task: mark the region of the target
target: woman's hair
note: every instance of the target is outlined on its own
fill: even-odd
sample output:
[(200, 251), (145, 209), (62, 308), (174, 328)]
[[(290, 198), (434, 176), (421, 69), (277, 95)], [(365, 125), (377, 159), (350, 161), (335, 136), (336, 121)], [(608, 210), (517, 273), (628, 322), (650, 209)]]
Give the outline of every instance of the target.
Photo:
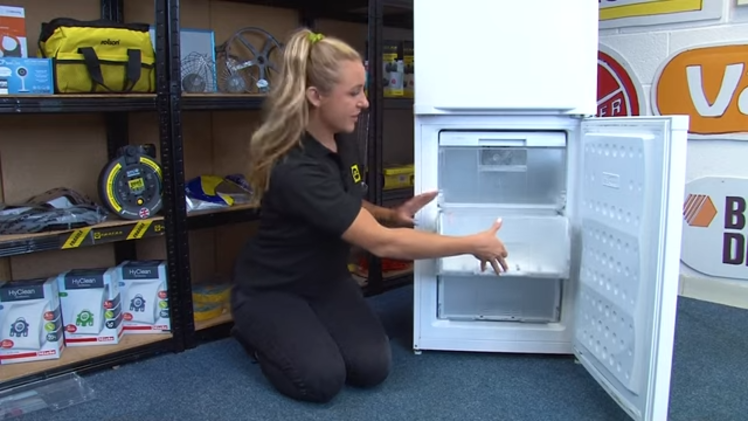
[(333, 89), (338, 80), (338, 70), (344, 60), (361, 60), (360, 54), (348, 44), (333, 37), (324, 37), (307, 29), (301, 29), (294, 33), (284, 48), (279, 78), (276, 85), (272, 86), (264, 105), (264, 121), (251, 137), (249, 149), (249, 158), (250, 164), (248, 181), (253, 191), (253, 204), (259, 204), (270, 183), (270, 174), (276, 162), (299, 143), (308, 123), (309, 115), (309, 106), (306, 95), (307, 88), (312, 85), (324, 93)]

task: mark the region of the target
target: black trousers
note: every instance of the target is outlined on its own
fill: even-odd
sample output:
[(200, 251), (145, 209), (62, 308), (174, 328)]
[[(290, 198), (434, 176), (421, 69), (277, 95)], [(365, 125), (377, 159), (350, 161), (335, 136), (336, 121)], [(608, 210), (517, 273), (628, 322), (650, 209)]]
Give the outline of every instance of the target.
[(294, 399), (312, 402), (326, 402), (335, 397), (346, 384), (358, 387), (371, 387), (382, 383), (388, 376), (391, 366), (391, 350), (389, 340), (379, 319), (365, 300), (358, 284), (351, 278), (329, 284), (313, 293), (278, 290), (248, 291), (236, 288), (232, 296), (232, 309), (234, 321), (234, 336), (257, 360), (264, 375), (279, 392)]

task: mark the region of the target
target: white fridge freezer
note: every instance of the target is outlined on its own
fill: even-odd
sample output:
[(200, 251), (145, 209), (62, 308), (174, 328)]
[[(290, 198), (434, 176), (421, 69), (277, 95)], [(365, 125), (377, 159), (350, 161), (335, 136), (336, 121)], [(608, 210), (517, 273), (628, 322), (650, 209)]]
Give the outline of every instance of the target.
[[(448, 235), (472, 234), (487, 229), (498, 216), (504, 220), (498, 235), (507, 244), (509, 271), (499, 277), (490, 272), (480, 273), (479, 263), (472, 255), (416, 261), (414, 276), (414, 351), (426, 350), (574, 354), (588, 372), (634, 420), (663, 421), (667, 418), (678, 287), (681, 234), (681, 207), (684, 194), (688, 116), (596, 118), (596, 63), (598, 39), (598, 4), (593, 0), (560, 1), (414, 0), (414, 42), (417, 59), (415, 109), (415, 193), (438, 190), (440, 195), (417, 215), (418, 228)], [(469, 65), (456, 69), (448, 58), (457, 54)]]

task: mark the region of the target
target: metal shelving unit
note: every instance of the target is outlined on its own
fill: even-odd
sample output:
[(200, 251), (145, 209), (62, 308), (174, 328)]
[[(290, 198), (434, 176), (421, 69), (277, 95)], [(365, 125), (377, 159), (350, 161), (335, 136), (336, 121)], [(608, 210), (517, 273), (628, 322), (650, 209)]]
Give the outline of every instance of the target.
[(260, 110), (264, 99), (263, 95), (219, 95), (197, 94), (187, 94), (182, 97), (182, 110), (187, 111), (219, 111), (242, 110)]
[(408, 98), (384, 98), (384, 104), (383, 108), (389, 110), (413, 110), (414, 103), (412, 99)]
[[(184, 350), (182, 314), (179, 292), (182, 286), (179, 267), (184, 258), (176, 253), (186, 237), (184, 218), (177, 217), (180, 202), (184, 208), (184, 186), (182, 181), (180, 198), (180, 186), (172, 183), (164, 190), (164, 216), (141, 221), (111, 221), (91, 227), (65, 231), (26, 235), (3, 236), (0, 240), (0, 257), (5, 257), (54, 250), (64, 250), (107, 243), (115, 243), (115, 257), (117, 261), (136, 258), (134, 240), (157, 236), (165, 236), (169, 253), (169, 269), (168, 290), (178, 292), (170, 295), (172, 330), (171, 334), (124, 337), (119, 345), (95, 347), (67, 348), (59, 360), (3, 366), (0, 378), (0, 390), (44, 378), (75, 371), (80, 372), (117, 365), (129, 361), (167, 351), (178, 352)], [(105, 117), (108, 155), (112, 158), (118, 148), (129, 143), (128, 130), (128, 112), (158, 112), (162, 128), (172, 123), (172, 115), (168, 113), (170, 102), (171, 79), (161, 68), (157, 94), (8, 96), (0, 96), (0, 115), (83, 113), (103, 113)], [(172, 134), (162, 130), (160, 140), (164, 180), (178, 181), (184, 177), (182, 161), (172, 159)], [(101, 18), (123, 22), (123, 0), (101, 0)], [(156, 20), (157, 31), (163, 36), (168, 22), (166, 10), (171, 6), (174, 11), (176, 2), (156, 0), (157, 15)], [(161, 58), (168, 54), (167, 42), (159, 42), (157, 52)]]
[[(7, 96), (0, 97), (0, 116), (24, 114), (100, 113), (105, 115), (108, 153), (112, 158), (119, 147), (129, 144), (129, 114), (135, 112), (154, 112), (158, 113), (160, 157), (164, 182), (164, 205), (161, 216), (144, 221), (115, 221), (75, 230), (0, 238), (0, 257), (113, 243), (116, 261), (136, 259), (135, 240), (158, 236), (165, 237), (168, 266), (168, 284), (172, 333), (142, 339), (148, 335), (126, 336), (122, 343), (105, 351), (103, 347), (67, 348), (60, 360), (37, 363), (43, 369), (29, 369), (27, 364), (3, 366), (4, 377), (0, 374), (0, 390), (48, 377), (75, 371), (80, 372), (109, 367), (162, 352), (179, 352), (193, 347), (210, 332), (228, 333), (228, 323), (217, 323), (213, 328), (197, 331), (193, 316), (188, 231), (258, 220), (257, 209), (241, 207), (223, 211), (187, 213), (185, 195), (184, 145), (182, 134), (183, 111), (261, 110), (264, 97), (256, 95), (182, 95), (180, 80), (179, 0), (155, 0), (156, 66), (157, 89), (156, 94)], [(393, 0), (350, 0), (343, 5), (331, 0), (317, 2), (312, 6), (301, 0), (231, 0), (238, 2), (298, 9), (301, 25), (313, 27), (315, 20), (323, 18), (368, 24), (371, 88), (371, 121), (368, 136), (367, 166), (368, 200), (381, 205), (390, 194), (381, 190), (383, 109), (412, 109), (412, 100), (382, 99), (381, 58), (383, 26), (412, 28), (412, 13), (385, 13)], [(371, 295), (406, 284), (413, 278), (408, 275), (390, 278), (383, 284), (380, 261), (372, 257), (366, 293)], [(124, 23), (124, 0), (100, 0), (102, 18)], [(397, 4), (397, 10), (402, 10), (403, 4)]]
[[(413, 109), (413, 100), (405, 98), (383, 98), (382, 56), (384, 27), (390, 26), (411, 29), (413, 28), (412, 1), (406, 0), (368, 0), (368, 37), (369, 79), (372, 83), (369, 87), (370, 114), (370, 126), (368, 142), (367, 183), (369, 187), (369, 201), (381, 206), (399, 198), (406, 199), (408, 196), (395, 196), (389, 191), (383, 190), (383, 181), (382, 176), (384, 164), (383, 155), (384, 110), (394, 109), (403, 110)], [(384, 278), (382, 271), (381, 259), (369, 254), (369, 263), (368, 282), (365, 290), (368, 295), (376, 295), (412, 282), (412, 274)]]
[(90, 227), (61, 231), (48, 232), (35, 234), (13, 235), (0, 236), (0, 258), (56, 250), (66, 250), (97, 245), (144, 239), (164, 235), (165, 231), (165, 225), (162, 217), (138, 221), (110, 221)]
[(0, 114), (17, 114), (28, 113), (45, 114), (78, 113), (121, 112), (155, 111), (157, 107), (156, 102), (156, 95), (150, 94), (130, 94), (128, 95), (76, 95), (64, 96), (60, 95), (26, 96), (0, 96)]

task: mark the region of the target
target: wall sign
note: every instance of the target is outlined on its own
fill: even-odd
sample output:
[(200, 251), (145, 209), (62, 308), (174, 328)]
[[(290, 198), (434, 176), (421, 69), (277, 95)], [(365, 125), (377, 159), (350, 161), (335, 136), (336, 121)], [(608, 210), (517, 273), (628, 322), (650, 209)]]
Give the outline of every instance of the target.
[(722, 15), (724, 0), (599, 0), (599, 10), (600, 28), (616, 28), (638, 26), (646, 26), (682, 22), (716, 19), (720, 19)]
[[(633, 73), (620, 55), (613, 50), (600, 44), (598, 55), (598, 82), (597, 91), (598, 117), (613, 117), (638, 116), (641, 112), (641, 100), (643, 96), (640, 90), (640, 86)], [(644, 1), (642, 0), (630, 0), (634, 1)]]
[(697, 271), (710, 276), (740, 279), (748, 279), (748, 179), (716, 177), (707, 177), (694, 180), (686, 184), (686, 196), (683, 209), (683, 234), (681, 260), (684, 264)]
[(690, 133), (704, 135), (729, 134), (740, 132), (748, 132), (748, 50), (748, 43), (737, 45), (720, 45), (697, 47), (685, 50), (672, 55), (658, 70), (653, 84), (651, 104), (653, 113), (662, 115), (679, 114), (686, 114), (690, 116)]

